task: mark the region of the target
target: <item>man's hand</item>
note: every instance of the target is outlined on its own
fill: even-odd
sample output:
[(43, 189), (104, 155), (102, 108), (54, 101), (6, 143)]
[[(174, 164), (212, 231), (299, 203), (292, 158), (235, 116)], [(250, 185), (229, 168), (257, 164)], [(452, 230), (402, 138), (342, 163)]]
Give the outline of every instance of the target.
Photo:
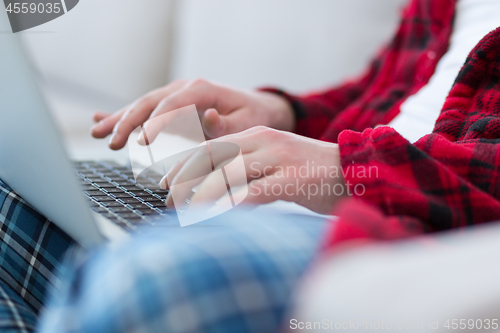
[(124, 147), (132, 131), (150, 119), (162, 114), (190, 105), (195, 104), (197, 109), (202, 115), (201, 120), (206, 136), (210, 138), (215, 138), (225, 135), (239, 132), (258, 125), (262, 125), (291, 132), (295, 126), (295, 119), (290, 105), (284, 98), (270, 93), (254, 91), (244, 91), (218, 85), (201, 79), (191, 81), (176, 81), (162, 88), (153, 91), (140, 98), (131, 104), (111, 115), (99, 112), (94, 113), (93, 118), (96, 123), (90, 131), (95, 138), (104, 138), (111, 134), (109, 145), (111, 149), (117, 150)]
[[(208, 142), (206, 148), (207, 152), (198, 151), (171, 169), (159, 184), (165, 188), (170, 188), (171, 192), (167, 199), (167, 206), (173, 207), (173, 196), (177, 202), (184, 202), (192, 193), (191, 189), (184, 186), (174, 186), (198, 178), (200, 182), (192, 185), (198, 186), (195, 194), (191, 197), (190, 205), (213, 203), (226, 193), (216, 191), (222, 187), (215, 185), (220, 179), (215, 172), (205, 177), (198, 177), (203, 173), (202, 169), (208, 152), (217, 171), (219, 163), (213, 156), (222, 156), (221, 161), (226, 158), (224, 152), (215, 152), (217, 145), (212, 143), (229, 142), (240, 147), (243, 157), (245, 167), (249, 193), (244, 202), (248, 204), (263, 204), (278, 200), (292, 201), (320, 213), (330, 213), (333, 205), (341, 196), (347, 193), (341, 171), (338, 145), (324, 142), (281, 131), (259, 126), (240, 133), (226, 136)], [(232, 164), (228, 164), (225, 171), (229, 174), (239, 170), (230, 170)]]

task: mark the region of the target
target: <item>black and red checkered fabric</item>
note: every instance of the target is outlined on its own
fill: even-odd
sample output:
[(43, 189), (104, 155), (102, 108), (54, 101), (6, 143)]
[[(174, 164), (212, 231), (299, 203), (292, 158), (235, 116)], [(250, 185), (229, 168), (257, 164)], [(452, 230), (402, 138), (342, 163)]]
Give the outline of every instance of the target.
[(261, 90), (280, 94), (288, 99), (292, 105), (297, 119), (296, 132), (298, 134), (337, 143), (339, 134), (347, 129), (360, 131), (383, 124), (388, 124), (400, 111), (400, 106), (406, 98), (418, 92), (430, 79), (440, 58), (446, 53), (451, 35), (455, 8), (455, 0), (412, 0), (403, 11), (401, 23), (393, 40), (377, 56), (365, 74), (355, 80), (349, 81), (338, 87), (302, 96), (295, 96), (273, 88), (265, 88)]
[(345, 180), (353, 192), (356, 185), (363, 185), (363, 193), (341, 203), (334, 213), (340, 217), (326, 241), (329, 246), (351, 239), (396, 239), (424, 233), (452, 229), (500, 219), (500, 29), (491, 32), (472, 50), (447, 99), (433, 132), (412, 144), (390, 127), (374, 127), (380, 124), (387, 124), (396, 116), (403, 101), (426, 84), (434, 72), (436, 64), (446, 51), (452, 29), (456, 1), (444, 0), (412, 0), (404, 10), (401, 26), (391, 44), (379, 54), (368, 72), (360, 79), (330, 90), (305, 96), (293, 96), (277, 90), (265, 89), (283, 95), (292, 103), (298, 119), (298, 133), (327, 141), (339, 143), (343, 168), (360, 169), (376, 168), (377, 172), (345, 172)]
[[(345, 204), (342, 210), (340, 222), (329, 243), (360, 237), (391, 239), (427, 232), (440, 231), (493, 221), (500, 219), (500, 27), (490, 33), (473, 49), (459, 74), (436, 123), (432, 134), (427, 135), (412, 145), (391, 127), (381, 127), (360, 132), (345, 131), (340, 134), (339, 142), (343, 166), (377, 167), (379, 177), (358, 177), (357, 173), (347, 173), (346, 181), (355, 184), (362, 184), (367, 191), (354, 203)], [(363, 205), (359, 202), (368, 203), (371, 207)]]

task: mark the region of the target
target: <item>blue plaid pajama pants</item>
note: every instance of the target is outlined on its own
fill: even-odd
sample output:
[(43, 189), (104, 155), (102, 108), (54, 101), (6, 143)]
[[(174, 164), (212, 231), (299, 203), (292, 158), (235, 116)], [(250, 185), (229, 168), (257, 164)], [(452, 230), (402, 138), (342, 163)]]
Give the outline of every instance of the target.
[(305, 270), (317, 248), (326, 223), (322, 219), (301, 216), (260, 215), (244, 210), (235, 210), (216, 218), (188, 227), (160, 227), (143, 233), (117, 246), (100, 249), (81, 262), (73, 265), (62, 279), (64, 283), (58, 297), (54, 298), (43, 317), (40, 331), (45, 333), (78, 331), (85, 332), (224, 332), (277, 332), (294, 287)]
[(63, 274), (61, 270), (64, 258), (80, 252), (72, 239), (60, 229), (34, 209), (0, 180), (0, 332), (25, 333), (33, 332), (36, 328), (38, 313), (42, 310), (47, 299), (51, 297), (50, 292), (57, 292), (62, 283), (58, 277)]
[[(188, 228), (167, 228), (146, 232), (117, 247), (99, 249), (89, 254), (83, 252), (68, 235), (34, 209), (0, 180), (0, 332), (29, 333), (38, 329), (43, 332), (74, 331), (105, 332), (268, 332), (276, 331), (293, 287), (308, 264), (317, 246), (325, 223), (317, 219), (295, 216), (260, 216), (248, 211), (236, 211)], [(44, 313), (41, 328), (38, 319), (40, 312)], [(53, 299), (46, 309), (48, 298)]]

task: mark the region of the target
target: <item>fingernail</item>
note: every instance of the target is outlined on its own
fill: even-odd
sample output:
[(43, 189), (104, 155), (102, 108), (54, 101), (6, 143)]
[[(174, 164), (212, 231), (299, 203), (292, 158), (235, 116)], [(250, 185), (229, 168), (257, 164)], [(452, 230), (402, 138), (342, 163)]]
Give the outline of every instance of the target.
[(161, 186), (159, 187), (165, 190), (169, 189), (168, 188), (167, 176), (164, 176), (161, 180), (159, 185)]
[(146, 145), (146, 141), (145, 137), (144, 132), (142, 129), (141, 132), (139, 134), (137, 141), (139, 145)]
[(175, 208), (171, 192), (167, 195), (167, 197), (165, 202), (167, 207), (168, 208)]
[(223, 123), (221, 118), (217, 111), (214, 108), (215, 114), (216, 115), (214, 121), (215, 119), (216, 124), (215, 129), (219, 131), (223, 129)]
[(224, 125), (223, 121), (219, 116), (218, 123), (218, 127), (219, 131), (222, 131), (224, 129)]
[[(162, 180), (165, 180), (166, 186), (169, 186), (168, 182), (168, 178), (169, 179), (173, 178), (171, 176), (173, 172), (181, 162), (179, 161), (177, 161), (168, 171), (165, 176), (164, 176)], [(171, 186), (173, 184), (173, 180), (175, 179), (172, 179), (172, 183)]]
[(115, 145), (117, 143), (118, 139), (118, 138), (117, 134), (113, 134), (110, 139), (109, 143), (110, 147), (111, 145)]

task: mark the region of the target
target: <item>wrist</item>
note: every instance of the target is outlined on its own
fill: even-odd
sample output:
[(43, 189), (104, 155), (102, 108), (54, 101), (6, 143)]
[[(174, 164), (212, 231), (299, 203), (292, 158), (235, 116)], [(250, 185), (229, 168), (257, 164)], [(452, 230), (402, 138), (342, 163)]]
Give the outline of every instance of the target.
[(271, 112), (267, 112), (268, 118), (268, 125), (273, 128), (286, 131), (292, 132), (295, 130), (296, 122), (295, 115), (292, 107), (289, 101), (285, 98), (274, 93), (270, 92), (260, 91), (261, 96), (263, 97), (263, 101), (266, 105), (266, 108)]

